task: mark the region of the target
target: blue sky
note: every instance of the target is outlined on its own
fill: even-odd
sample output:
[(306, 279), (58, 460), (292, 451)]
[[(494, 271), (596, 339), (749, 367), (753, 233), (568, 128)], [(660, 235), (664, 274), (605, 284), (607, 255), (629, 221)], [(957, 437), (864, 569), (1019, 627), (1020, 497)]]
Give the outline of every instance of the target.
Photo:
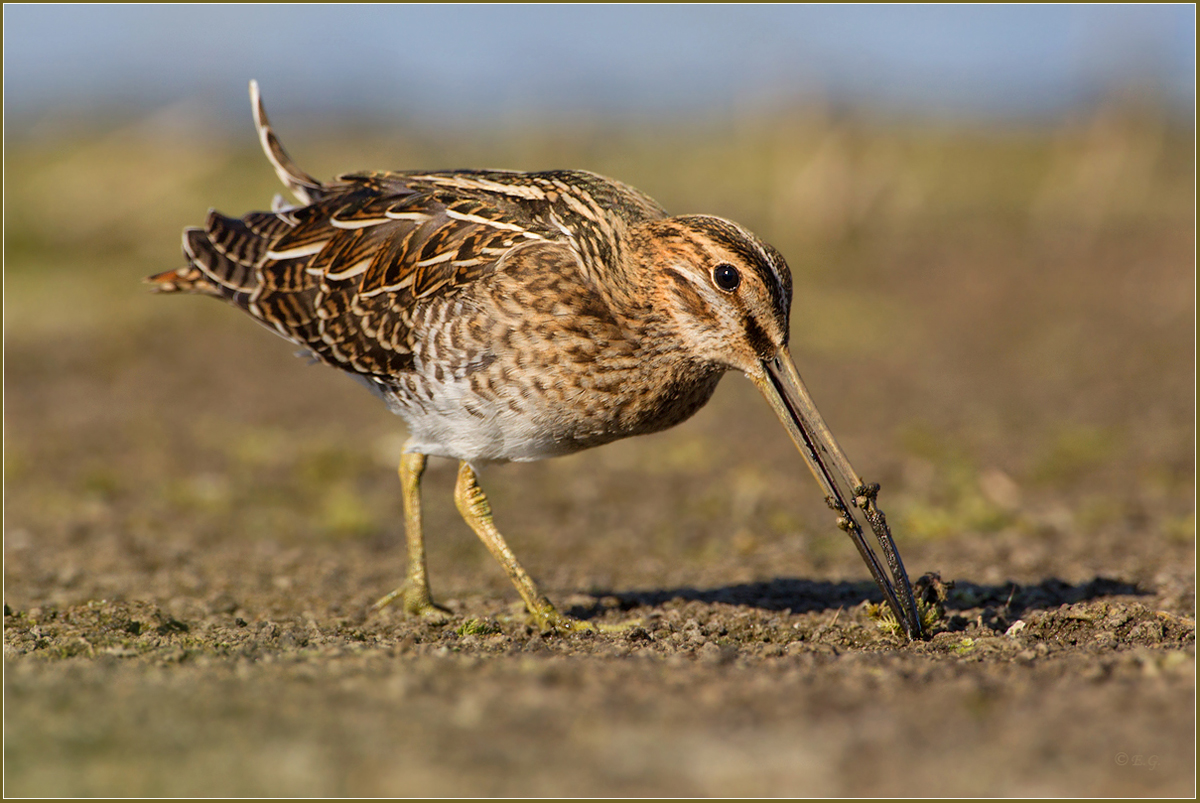
[(915, 116), (1038, 116), (1060, 112), (1122, 86), (1155, 93), (1190, 118), (1194, 111), (1195, 9), (1193, 5), (932, 5), (910, 6), (785, 5), (294, 5), (6, 5), (4, 9), (4, 98), (9, 120), (31, 120), (47, 114), (139, 112), (177, 103), (199, 102), (220, 116), (243, 116), (246, 81), (257, 77), (273, 107), (378, 117), (422, 116), (446, 120), (510, 119), (517, 115), (720, 114), (815, 99)]

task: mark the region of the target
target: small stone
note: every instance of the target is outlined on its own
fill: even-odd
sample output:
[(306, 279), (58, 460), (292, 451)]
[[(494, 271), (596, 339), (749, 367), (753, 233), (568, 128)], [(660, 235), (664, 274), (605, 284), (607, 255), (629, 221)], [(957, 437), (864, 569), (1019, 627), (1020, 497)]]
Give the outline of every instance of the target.
[(626, 631), (625, 636), (625, 641), (632, 642), (651, 641), (652, 638), (649, 632), (644, 628), (639, 626), (635, 626)]
[(1158, 641), (1162, 639), (1163, 633), (1163, 628), (1161, 622), (1148, 620), (1138, 624), (1130, 631), (1129, 636), (1130, 640), (1139, 641)]

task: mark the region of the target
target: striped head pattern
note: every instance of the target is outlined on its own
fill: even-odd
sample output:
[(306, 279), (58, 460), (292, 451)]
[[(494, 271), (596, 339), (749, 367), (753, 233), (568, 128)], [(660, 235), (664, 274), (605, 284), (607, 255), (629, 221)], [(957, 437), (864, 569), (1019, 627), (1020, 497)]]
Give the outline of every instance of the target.
[(772, 359), (788, 342), (792, 284), (789, 268), (781, 254), (743, 227), (721, 218), (701, 215), (670, 217), (644, 224), (640, 243), (644, 264), (649, 263), (657, 276), (657, 296), (698, 358), (751, 374), (759, 372), (762, 361)]

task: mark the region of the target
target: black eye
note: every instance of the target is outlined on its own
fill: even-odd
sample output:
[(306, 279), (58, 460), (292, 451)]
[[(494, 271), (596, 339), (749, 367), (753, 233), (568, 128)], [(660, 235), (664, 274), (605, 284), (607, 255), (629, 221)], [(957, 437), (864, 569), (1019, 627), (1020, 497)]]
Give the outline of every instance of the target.
[(733, 291), (740, 285), (740, 275), (737, 269), (733, 266), (727, 263), (723, 263), (716, 266), (713, 272), (713, 277), (716, 284), (719, 288), (725, 291)]

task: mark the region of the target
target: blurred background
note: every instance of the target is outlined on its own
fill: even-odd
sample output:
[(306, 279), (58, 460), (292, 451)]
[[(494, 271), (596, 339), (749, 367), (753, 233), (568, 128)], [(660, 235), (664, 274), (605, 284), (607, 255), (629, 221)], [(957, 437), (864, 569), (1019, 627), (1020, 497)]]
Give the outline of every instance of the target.
[[(180, 232), (214, 207), (232, 216), (267, 207), (280, 188), (254, 137), (246, 83), (257, 78), (277, 132), (299, 165), (319, 178), (362, 169), (588, 168), (637, 186), (675, 213), (711, 213), (737, 220), (780, 249), (794, 272), (792, 353), (820, 409), (863, 477), (884, 484), (881, 498), (912, 576), (930, 570), (1004, 598), (1005, 582), (1086, 584), (1103, 577), (1153, 595), (1152, 610), (1195, 613), (1195, 6), (1189, 5), (752, 6), (4, 5), (4, 12), (4, 530), (6, 611), (51, 612), (100, 600), (141, 600), (202, 632), (269, 620), (398, 641), (409, 626), (387, 612), (363, 625), (360, 611), (403, 576), (400, 500), (394, 470), (405, 437), (401, 423), (352, 381), (298, 359), (244, 315), (208, 299), (151, 296), (140, 278), (181, 265)], [(748, 381), (730, 376), (696, 418), (670, 431), (543, 463), (489, 468), (481, 478), (512, 548), (553, 599), (586, 607), (612, 593), (667, 599), (711, 593), (765, 616), (752, 583), (777, 583), (783, 606), (816, 618), (843, 600), (787, 598), (793, 579), (862, 583), (867, 570), (839, 531), (787, 437)], [(31, 794), (128, 794), (132, 777), (143, 794), (211, 793), (217, 777), (236, 795), (246, 790), (378, 794), (337, 761), (311, 787), (296, 786), (296, 766), (262, 758), (261, 745), (290, 738), (284, 719), (245, 729), (235, 709), (219, 739), (159, 717), (157, 696), (143, 718), (63, 702), (60, 720), (46, 720), (44, 699), (72, 700), (73, 677), (39, 674), (23, 714), (6, 718), (8, 790)], [(508, 580), (453, 510), (453, 464), (431, 460), (424, 499), (434, 594), (460, 612), (495, 615), (515, 598)], [(333, 741), (343, 710), (334, 698), (327, 709), (297, 713), (315, 744)], [(392, 762), (392, 739), (409, 726), (327, 748)], [(930, 762), (919, 738), (894, 755), (902, 767)], [(1036, 758), (1050, 779), (1062, 774), (1052, 750)]]
[[(738, 220), (781, 248), (796, 275), (793, 350), (826, 415), (865, 475), (884, 479), (908, 539), (938, 544), (950, 536), (983, 532), (1011, 537), (1149, 526), (1167, 538), (1193, 538), (1195, 8), (1183, 5), (957, 6), (11, 6), (4, 8), (6, 441), (9, 547), (46, 528), (63, 533), (96, 515), (120, 532), (169, 530), (187, 510), (198, 531), (220, 532), (257, 516), (273, 524), (254, 532), (396, 538), (394, 489), (377, 466), (391, 464), (404, 438), (396, 420), (338, 376), (308, 368), (245, 319), (207, 300), (150, 297), (139, 277), (179, 264), (178, 233), (212, 206), (233, 214), (264, 207), (278, 188), (253, 136), (245, 84), (258, 78), (278, 131), (298, 162), (317, 177), (366, 168), (588, 168), (640, 187), (675, 212), (709, 212)], [(642, 516), (698, 515), (681, 533), (664, 523), (664, 551), (697, 544), (697, 555), (780, 542), (807, 573), (851, 552), (824, 524), (825, 511), (777, 427), (744, 383), (726, 381), (711, 409), (681, 431), (608, 448), (612, 458), (573, 457), (585, 477), (606, 459), (676, 477), (679, 505)], [(551, 474), (498, 471), (498, 480), (573, 499), (605, 498), (594, 478), (555, 492)], [(1054, 550), (1037, 546), (1024, 560), (1046, 572)], [(776, 443), (768, 458), (745, 444)], [(556, 532), (562, 522), (523, 524)]]
[[(782, 250), (796, 275), (792, 349), (829, 421), (864, 475), (883, 480), (905, 538), (934, 547), (979, 532), (1019, 540), (1028, 570), (1051, 571), (1055, 549), (1026, 535), (1150, 527), (1167, 538), (1193, 538), (1195, 8), (1181, 5), (959, 6), (14, 6), (4, 7), (6, 484), (9, 549), (46, 529), (64, 534), (97, 516), (118, 533), (142, 532), (154, 543), (183, 519), (197, 532), (251, 531), (304, 540), (351, 535), (397, 539), (395, 490), (387, 471), (404, 440), (399, 423), (342, 377), (307, 367), (247, 319), (208, 300), (151, 297), (137, 280), (180, 263), (178, 233), (213, 207), (235, 214), (265, 207), (278, 188), (254, 138), (245, 84), (257, 77), (278, 132), (300, 164), (319, 178), (366, 168), (582, 168), (623, 179), (678, 213), (709, 212), (740, 221)], [(856, 558), (834, 531), (786, 439), (746, 383), (729, 379), (694, 425), (563, 461), (582, 478), (555, 489), (569, 469), (497, 469), (495, 482), (592, 506), (607, 498), (595, 469), (607, 463), (672, 476), (678, 503), (637, 515), (662, 520), (664, 554), (647, 566), (646, 583), (677, 562), (664, 556), (686, 544), (702, 566), (729, 550), (775, 560), (756, 546), (774, 543), (807, 573)], [(557, 533), (562, 520), (518, 524)]]
[(256, 76), (278, 104), (313, 119), (348, 116), (387, 121), (451, 122), (471, 128), (510, 119), (621, 116), (722, 118), (731, 114), (767, 113), (819, 101), (913, 117), (1050, 118), (1133, 90), (1189, 119), (1194, 93), (1194, 9), (1188, 5), (1068, 5), (1034, 6), (632, 6), (242, 6), (213, 9), (200, 6), (18, 5), (5, 9), (5, 101), (10, 127), (69, 113), (109, 118), (190, 104), (197, 115), (225, 124), (242, 119), (244, 109), (232, 89)]

